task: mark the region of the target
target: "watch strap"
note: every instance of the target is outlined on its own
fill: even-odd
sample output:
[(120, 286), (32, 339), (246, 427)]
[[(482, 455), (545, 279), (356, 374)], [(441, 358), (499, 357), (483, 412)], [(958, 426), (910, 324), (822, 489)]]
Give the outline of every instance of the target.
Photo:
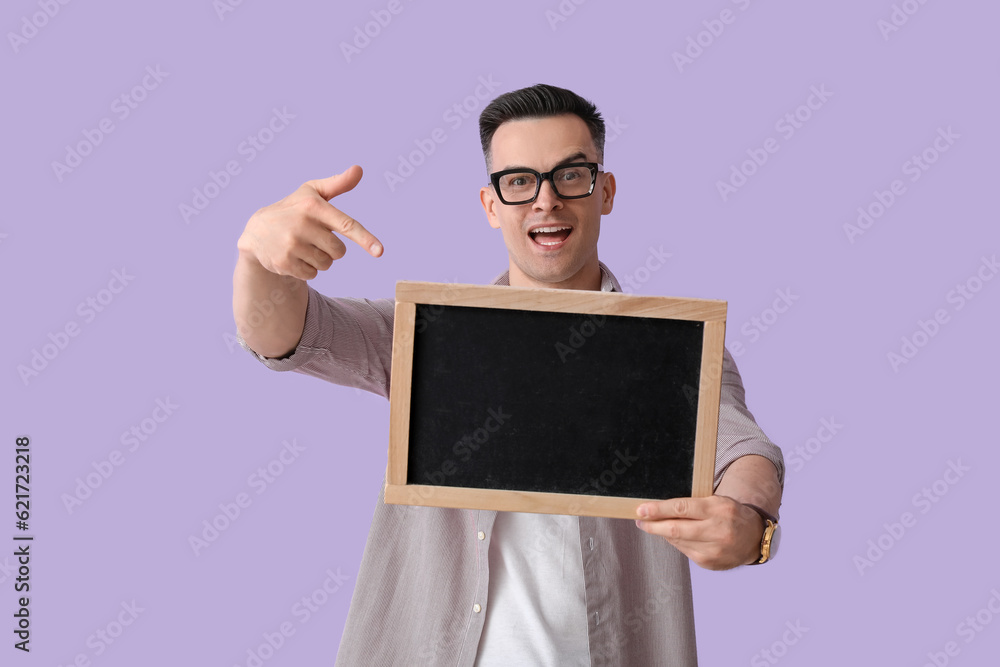
[(778, 517), (771, 514), (762, 508), (756, 505), (748, 503), (742, 503), (742, 504), (758, 513), (763, 519), (771, 521), (776, 524), (779, 522)]

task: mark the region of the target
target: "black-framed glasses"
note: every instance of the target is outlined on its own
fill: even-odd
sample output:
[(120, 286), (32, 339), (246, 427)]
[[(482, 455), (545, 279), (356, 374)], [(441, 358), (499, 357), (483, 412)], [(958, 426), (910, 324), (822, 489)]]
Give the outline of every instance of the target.
[(545, 180), (549, 180), (556, 194), (562, 199), (575, 199), (588, 197), (593, 193), (597, 173), (603, 173), (603, 165), (591, 162), (582, 162), (563, 165), (545, 173), (523, 168), (504, 170), (490, 174), (491, 182), (502, 203), (509, 205), (527, 204), (535, 201)]

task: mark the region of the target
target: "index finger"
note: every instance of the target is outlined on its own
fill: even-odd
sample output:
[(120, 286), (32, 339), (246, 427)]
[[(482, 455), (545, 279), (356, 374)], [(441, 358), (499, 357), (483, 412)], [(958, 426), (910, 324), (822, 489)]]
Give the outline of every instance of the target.
[(363, 248), (374, 257), (379, 257), (383, 251), (383, 247), (379, 240), (359, 222), (350, 216), (329, 204), (326, 204), (326, 213), (318, 218), (319, 222), (329, 229), (338, 233), (351, 240)]
[[(353, 241), (375, 257), (381, 256), (383, 247), (379, 240), (359, 222), (334, 206), (327, 201), (316, 213), (315, 219), (329, 229), (338, 233)], [(343, 172), (326, 178), (307, 181), (304, 185), (310, 187), (321, 197), (328, 200), (353, 189), (361, 179), (363, 172), (360, 166), (354, 165)]]

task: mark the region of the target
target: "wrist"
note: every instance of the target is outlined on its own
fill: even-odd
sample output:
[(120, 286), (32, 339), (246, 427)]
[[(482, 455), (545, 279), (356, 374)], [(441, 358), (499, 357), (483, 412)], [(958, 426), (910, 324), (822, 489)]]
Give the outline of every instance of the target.
[(776, 555), (778, 544), (780, 537), (780, 530), (777, 516), (771, 514), (757, 505), (746, 503), (741, 503), (746, 507), (756, 513), (762, 521), (759, 545), (756, 556), (751, 562), (747, 563), (749, 565), (766, 563)]
[(256, 256), (253, 250), (251, 242), (245, 233), (238, 238), (237, 246), (238, 254), (236, 263), (246, 269), (253, 271), (266, 270)]

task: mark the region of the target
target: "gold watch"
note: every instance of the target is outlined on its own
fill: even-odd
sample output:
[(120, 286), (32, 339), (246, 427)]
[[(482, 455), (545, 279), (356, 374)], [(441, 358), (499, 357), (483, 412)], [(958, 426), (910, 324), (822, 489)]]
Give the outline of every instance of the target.
[(759, 559), (749, 564), (753, 565), (765, 563), (774, 558), (776, 554), (780, 540), (780, 528), (778, 522), (778, 518), (761, 508), (755, 505), (747, 503), (743, 503), (744, 505), (758, 513), (761, 517), (764, 523), (763, 533), (761, 542)]

